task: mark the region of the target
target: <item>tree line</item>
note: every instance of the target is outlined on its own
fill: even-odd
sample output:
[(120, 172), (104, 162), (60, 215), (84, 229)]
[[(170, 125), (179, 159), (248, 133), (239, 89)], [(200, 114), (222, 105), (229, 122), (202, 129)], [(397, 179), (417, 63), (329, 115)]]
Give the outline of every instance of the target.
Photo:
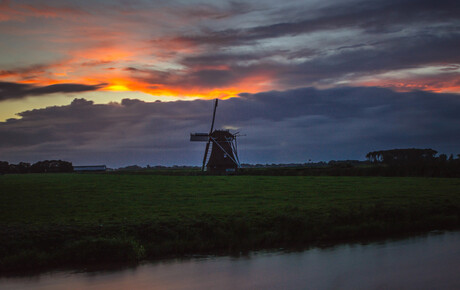
[(411, 148), (407, 149), (397, 149), (374, 151), (366, 154), (367, 161), (349, 160), (334, 160), (327, 163), (323, 162), (307, 164), (303, 166), (281, 167), (266, 166), (257, 168), (251, 167), (247, 167), (240, 169), (239, 174), (244, 175), (271, 175), (275, 176), (282, 175), (291, 176), (291, 175), (314, 176), (409, 176), (432, 177), (460, 177), (460, 154), (455, 157), (452, 153), (449, 157), (445, 154), (441, 154), (437, 156), (438, 151), (431, 149), (422, 149)]
[[(431, 149), (422, 149), (410, 148), (408, 149), (397, 149), (373, 151), (366, 154), (367, 161), (351, 160), (333, 160), (328, 163), (324, 162), (299, 164), (259, 165), (248, 166), (246, 163), (239, 171), (238, 174), (243, 175), (308, 175), (345, 176), (414, 176), (437, 177), (460, 177), (460, 153), (455, 158), (452, 153), (449, 157), (445, 154), (441, 154), (437, 157), (438, 151)], [(5, 161), (0, 161), (0, 174), (11, 173), (39, 173), (72, 172), (73, 167), (71, 162), (59, 160), (45, 160), (33, 164), (22, 162), (15, 164), (10, 164)], [(131, 170), (137, 173), (141, 169), (150, 170), (151, 173), (181, 175), (198, 175), (202, 174), (198, 167), (188, 166), (177, 166), (169, 167), (159, 166), (143, 168), (138, 166), (129, 166), (119, 170), (122, 171)]]
[(408, 149), (399, 149), (385, 150), (369, 152), (366, 156), (368, 160), (383, 172), (388, 175), (403, 176), (425, 176), (448, 177), (460, 177), (460, 154), (458, 154), (456, 159), (452, 153), (449, 157), (445, 154), (441, 154), (437, 157), (438, 151), (431, 149), (422, 149), (410, 148)]
[(45, 161), (40, 161), (32, 164), (24, 162), (21, 162), (17, 164), (10, 164), (5, 161), (0, 161), (0, 174), (12, 173), (13, 174), (36, 173), (50, 173), (69, 172), (73, 172), (73, 166), (71, 162), (64, 161), (60, 160), (43, 160)]

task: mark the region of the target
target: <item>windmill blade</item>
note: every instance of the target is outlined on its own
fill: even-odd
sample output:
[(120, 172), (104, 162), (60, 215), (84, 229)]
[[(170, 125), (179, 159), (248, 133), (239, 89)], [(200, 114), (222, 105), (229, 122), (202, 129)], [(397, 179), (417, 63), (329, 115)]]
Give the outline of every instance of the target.
[(238, 167), (238, 168), (240, 167), (240, 163), (237, 151), (236, 138), (233, 138), (230, 142), (232, 152), (233, 152), (234, 157), (234, 161)]
[(211, 127), (209, 134), (210, 135), (211, 135), (213, 130), (215, 119), (216, 111), (218, 104), (218, 99), (215, 99), (215, 103), (214, 107), (213, 116), (212, 120)]
[(210, 143), (210, 140), (208, 140), (208, 142), (206, 144), (205, 151), (203, 159), (202, 167), (202, 171), (204, 171), (205, 166), (208, 152)]
[(209, 147), (211, 140), (211, 133), (212, 135), (215, 119), (216, 111), (218, 104), (218, 99), (215, 99), (212, 121), (207, 143), (205, 149), (204, 157), (203, 158), (202, 171), (204, 171), (206, 161), (209, 148)]
[(232, 141), (232, 146), (234, 153), (235, 158), (238, 163), (238, 167), (241, 167), (240, 160), (239, 162), (238, 150), (237, 139), (235, 136), (234, 140), (234, 144)]

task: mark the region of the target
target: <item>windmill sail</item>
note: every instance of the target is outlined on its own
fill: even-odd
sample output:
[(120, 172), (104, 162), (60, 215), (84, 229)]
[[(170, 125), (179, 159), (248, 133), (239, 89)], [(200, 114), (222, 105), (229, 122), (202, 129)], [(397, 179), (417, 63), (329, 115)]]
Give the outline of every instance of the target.
[(216, 111), (218, 104), (218, 99), (215, 99), (215, 103), (214, 108), (212, 120), (210, 131), (208, 135), (208, 140), (205, 149), (202, 166), (202, 171), (204, 171), (205, 166), (208, 153), (209, 147), (211, 140), (211, 138), (210, 137), (213, 131), (214, 124), (215, 120)]
[(209, 134), (207, 133), (193, 133), (191, 134), (190, 135), (190, 141), (206, 142), (209, 140)]

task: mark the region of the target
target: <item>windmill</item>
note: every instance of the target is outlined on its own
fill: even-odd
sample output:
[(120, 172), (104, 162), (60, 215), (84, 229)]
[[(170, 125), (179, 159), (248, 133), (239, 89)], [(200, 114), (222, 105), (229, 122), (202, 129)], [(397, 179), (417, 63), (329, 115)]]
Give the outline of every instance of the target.
[[(205, 142), (206, 143), (202, 166), (202, 171), (208, 170), (207, 171), (216, 173), (231, 172), (236, 172), (240, 168), (240, 164), (237, 152), (237, 142), (236, 138), (239, 136), (239, 132), (233, 134), (228, 130), (213, 130), (214, 126), (216, 111), (218, 104), (218, 98), (215, 101), (211, 127), (209, 133), (190, 133), (190, 141)], [(210, 156), (208, 156), (210, 144), (212, 146)]]

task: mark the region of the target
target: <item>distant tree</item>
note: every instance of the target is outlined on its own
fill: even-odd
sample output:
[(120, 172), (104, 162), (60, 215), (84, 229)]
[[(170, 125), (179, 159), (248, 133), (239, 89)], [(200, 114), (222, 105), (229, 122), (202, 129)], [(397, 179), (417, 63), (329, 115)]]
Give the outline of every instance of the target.
[(122, 171), (124, 170), (128, 171), (133, 170), (133, 171), (145, 169), (143, 167), (136, 165), (129, 165), (131, 166), (122, 167), (117, 169)]
[(9, 172), (9, 163), (5, 161), (0, 161), (0, 174), (4, 174)]
[(68, 172), (72, 172), (73, 168), (72, 163), (66, 161), (58, 160), (47, 160), (43, 161), (40, 161), (36, 163), (35, 163), (30, 167), (30, 171), (36, 173), (47, 173)]
[(11, 164), (10, 163), (8, 172), (11, 173), (20, 174), (29, 173), (30, 171), (30, 167), (31, 167), (30, 163), (21, 162), (18, 164)]
[(376, 163), (393, 164), (414, 163), (422, 161), (431, 161), (437, 153), (437, 151), (430, 149), (419, 149), (412, 148), (408, 149), (397, 149), (377, 151), (370, 152), (366, 154), (366, 158), (370, 161)]
[(439, 161), (443, 163), (447, 161), (447, 155), (445, 154), (440, 154), (438, 158)]
[(29, 173), (30, 171), (31, 164), (29, 163), (24, 162), (20, 162), (17, 166), (18, 166), (19, 173)]

